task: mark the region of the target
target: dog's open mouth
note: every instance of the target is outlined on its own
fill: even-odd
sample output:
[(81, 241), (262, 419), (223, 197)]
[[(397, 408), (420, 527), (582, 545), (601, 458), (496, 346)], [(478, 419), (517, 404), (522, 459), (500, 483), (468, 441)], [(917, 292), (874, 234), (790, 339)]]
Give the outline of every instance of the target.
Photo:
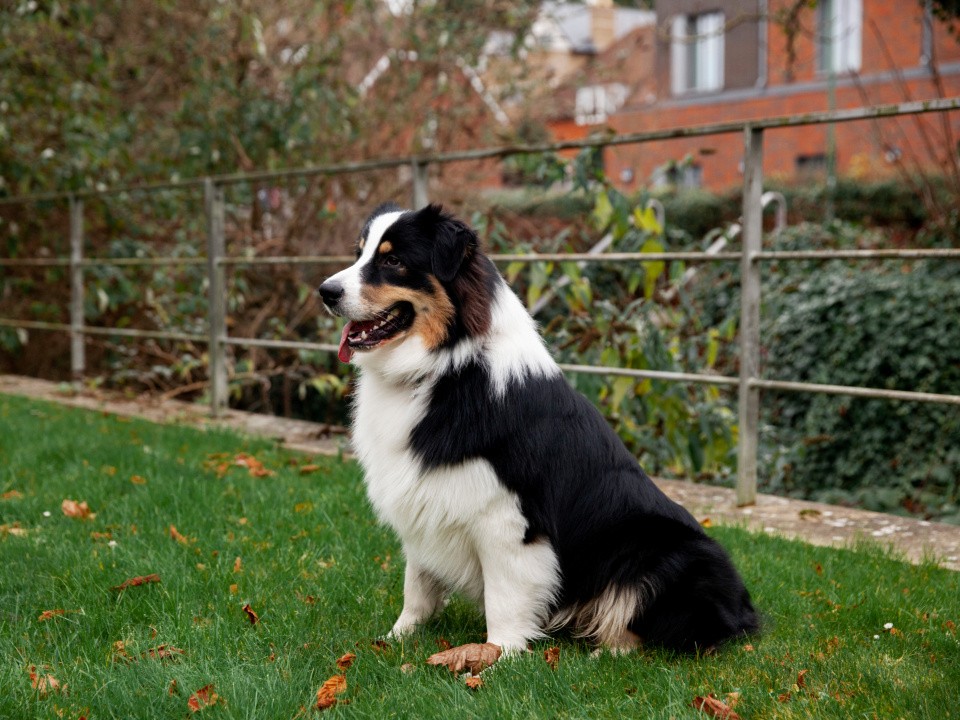
[(348, 322), (343, 329), (339, 346), (338, 357), (343, 362), (350, 362), (354, 351), (364, 351), (373, 349), (390, 340), (400, 333), (406, 330), (412, 325), (415, 313), (411, 304), (407, 302), (400, 302), (366, 320), (353, 320)]

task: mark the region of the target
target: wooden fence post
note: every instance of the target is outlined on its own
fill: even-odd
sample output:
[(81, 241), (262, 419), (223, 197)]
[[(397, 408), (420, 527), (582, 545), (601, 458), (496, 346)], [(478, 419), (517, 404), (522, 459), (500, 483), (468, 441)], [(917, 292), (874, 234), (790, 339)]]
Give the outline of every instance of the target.
[(761, 287), (760, 267), (754, 254), (761, 252), (762, 234), (763, 130), (747, 125), (744, 130), (745, 145), (742, 218), (741, 294), (739, 388), (738, 412), (739, 416), (738, 473), (736, 491), (736, 501), (739, 506), (755, 504), (757, 484), (757, 466), (759, 423), (759, 389), (751, 383), (759, 376)]
[(82, 329), (84, 325), (84, 288), (83, 269), (80, 263), (83, 257), (83, 201), (70, 194), (69, 201), (69, 232), (70, 254), (69, 276), (70, 288), (70, 337), (71, 359), (71, 380), (76, 383), (81, 381), (85, 373), (85, 338)]
[(211, 415), (218, 417), (227, 405), (227, 375), (224, 354), (225, 345), (223, 341), (226, 336), (226, 296), (224, 268), (220, 261), (225, 253), (224, 226), (224, 190), (208, 177), (204, 182), (205, 209), (207, 220), (208, 320), (209, 341), (208, 346), (208, 373), (210, 386)]
[(429, 167), (426, 162), (421, 162), (415, 159), (411, 163), (413, 187), (412, 194), (413, 209), (417, 210), (421, 209), (429, 204), (429, 194), (428, 189)]

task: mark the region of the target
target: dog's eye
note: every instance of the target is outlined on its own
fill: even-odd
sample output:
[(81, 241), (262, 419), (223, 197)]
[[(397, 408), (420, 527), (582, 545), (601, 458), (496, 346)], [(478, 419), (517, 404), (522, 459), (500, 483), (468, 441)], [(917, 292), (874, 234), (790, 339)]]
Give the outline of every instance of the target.
[(397, 256), (393, 255), (388, 255), (384, 257), (383, 264), (387, 267), (396, 268), (400, 267), (402, 263)]

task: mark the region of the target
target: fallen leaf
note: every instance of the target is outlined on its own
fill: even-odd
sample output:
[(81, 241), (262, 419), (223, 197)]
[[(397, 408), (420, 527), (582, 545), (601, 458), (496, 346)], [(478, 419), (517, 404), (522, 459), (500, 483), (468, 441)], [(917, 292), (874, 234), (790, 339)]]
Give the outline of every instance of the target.
[(484, 669), (492, 665), (498, 660), (502, 653), (501, 647), (492, 643), (472, 643), (456, 647), (430, 656), (426, 662), (431, 665), (443, 665), (453, 672), (468, 670), (474, 675), (478, 674)]
[(347, 684), (345, 676), (341, 675), (334, 675), (323, 683), (323, 685), (318, 689), (316, 697), (316, 708), (322, 710), (330, 708), (337, 703), (336, 695), (346, 692)]
[(177, 683), (176, 679), (172, 679), (169, 684), (168, 689), (168, 695), (171, 696), (178, 693)]
[(735, 709), (736, 705), (739, 703), (741, 695), (739, 692), (731, 692), (726, 694), (726, 704), (731, 710)]
[(170, 537), (179, 543), (184, 544), (189, 544), (189, 541), (187, 537), (180, 533), (174, 525), (169, 525), (169, 531)]
[(63, 609), (56, 609), (52, 610), (46, 610), (41, 613), (38, 617), (38, 621), (42, 622), (43, 621), (49, 620), (55, 617), (65, 615), (67, 611)]
[(476, 690), (483, 686), (483, 681), (481, 677), (473, 675), (468, 675), (465, 680), (466, 687), (472, 690)]
[(752, 644), (745, 644), (742, 649), (746, 652), (754, 652), (755, 648)]
[(95, 541), (102, 540), (108, 541), (112, 539), (112, 533), (108, 531), (102, 532), (92, 531), (90, 534), (91, 539)]
[(405, 663), (400, 666), (400, 671), (406, 674), (410, 674), (416, 671), (416, 665), (412, 663)]
[(138, 576), (125, 581), (119, 585), (112, 588), (114, 590), (120, 591), (130, 587), (134, 587), (149, 583), (160, 583), (160, 577), (157, 573), (144, 576)]
[(560, 648), (554, 646), (545, 650), (543, 654), (544, 659), (551, 669), (556, 670), (559, 664)]
[(785, 703), (790, 701), (793, 695), (789, 692), (785, 692), (778, 695), (778, 702)]
[(451, 649), (452, 645), (449, 641), (442, 637), (441, 637), (436, 640), (436, 644), (441, 651), (443, 651)]
[(320, 466), (315, 464), (309, 464), (301, 467), (299, 472), (302, 474), (309, 474), (320, 470)]
[(257, 614), (251, 607), (249, 603), (248, 603), (243, 606), (242, 610), (246, 613), (249, 620), (252, 625), (259, 623), (259, 618)]
[(246, 453), (240, 453), (235, 456), (234, 461), (235, 465), (247, 468), (250, 475), (254, 477), (265, 477), (274, 475), (274, 472), (265, 468), (263, 464), (253, 456)]
[(389, 643), (382, 639), (375, 639), (371, 644), (371, 649), (375, 652), (382, 652), (390, 648)]
[(143, 485), (147, 483), (146, 478), (138, 475), (133, 475), (130, 479), (131, 483), (138, 485)]
[(12, 524), (4, 524), (0, 525), (0, 536), (4, 535), (8, 535), (16, 537), (25, 537), (27, 534), (27, 529), (20, 527), (19, 521), (16, 521)]
[(234, 573), (238, 573), (242, 572), (242, 560), (240, 556), (237, 556), (234, 561), (233, 570)]
[(808, 671), (807, 669), (802, 669), (804, 670), (799, 671), (796, 682), (797, 687), (802, 689), (806, 686), (806, 682), (805, 677)]
[(238, 592), (238, 585), (236, 584), (232, 584), (229, 586), (229, 590), (230, 594), (237, 594)]
[(125, 642), (122, 640), (118, 640), (113, 643), (113, 652), (111, 658), (112, 662), (116, 662), (123, 661), (128, 662), (133, 659), (126, 649)]
[(185, 654), (183, 650), (169, 645), (164, 644), (153, 648), (152, 648), (141, 654), (141, 658), (160, 660), (176, 659)]
[(339, 658), (336, 662), (337, 667), (342, 671), (344, 671), (350, 668), (356, 658), (356, 654), (348, 652)]
[(79, 502), (69, 499), (64, 499), (61, 505), (61, 509), (64, 515), (72, 518), (84, 520), (92, 520), (97, 516), (90, 509), (86, 501)]
[(694, 698), (692, 705), (696, 709), (704, 713), (723, 720), (740, 720), (739, 715), (734, 712), (732, 708), (722, 701), (717, 699), (712, 693), (705, 697), (698, 696)]
[(700, 521), (700, 525), (703, 527), (707, 528), (712, 527), (713, 523), (710, 517), (705, 517)]
[(23, 497), (23, 493), (15, 489), (13, 489), (5, 492), (0, 496), (0, 500), (8, 501), (11, 500), (19, 499)]
[(31, 683), (31, 687), (39, 692), (40, 696), (45, 696), (51, 692), (64, 692), (66, 689), (66, 685), (62, 684), (52, 674), (41, 674), (37, 672), (36, 666), (30, 666), (29, 671), (29, 675)]
[(191, 712), (198, 712), (205, 707), (218, 703), (219, 697), (214, 690), (214, 684), (209, 684), (192, 693), (187, 702), (188, 708)]

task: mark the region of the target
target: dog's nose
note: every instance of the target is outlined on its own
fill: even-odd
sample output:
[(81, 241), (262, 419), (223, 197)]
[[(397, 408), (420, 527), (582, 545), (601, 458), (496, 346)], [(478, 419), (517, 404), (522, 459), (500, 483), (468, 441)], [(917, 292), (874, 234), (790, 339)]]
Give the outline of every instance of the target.
[(336, 305), (343, 295), (344, 291), (343, 287), (337, 282), (327, 280), (317, 289), (325, 305), (331, 308)]

